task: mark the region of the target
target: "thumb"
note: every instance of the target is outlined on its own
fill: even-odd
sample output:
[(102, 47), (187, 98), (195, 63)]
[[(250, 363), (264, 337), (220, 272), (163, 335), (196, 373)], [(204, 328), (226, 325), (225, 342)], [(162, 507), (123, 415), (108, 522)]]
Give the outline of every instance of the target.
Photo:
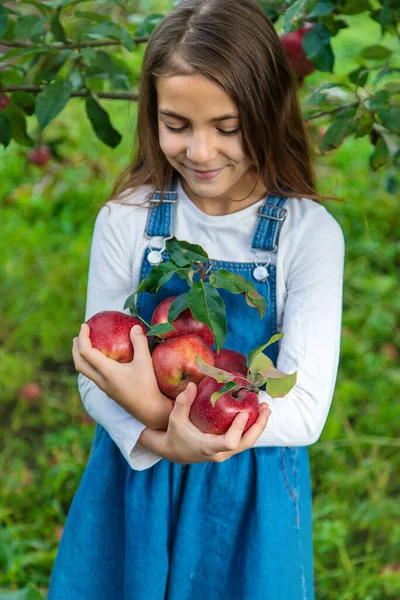
[(197, 393), (197, 385), (193, 382), (189, 382), (184, 390), (176, 397), (174, 410), (173, 411), (175, 415), (177, 414), (188, 418), (191, 406), (192, 405)]
[(130, 339), (132, 343), (134, 351), (134, 360), (138, 360), (145, 358), (151, 358), (149, 347), (149, 342), (147, 337), (144, 333), (140, 325), (134, 325), (130, 331)]

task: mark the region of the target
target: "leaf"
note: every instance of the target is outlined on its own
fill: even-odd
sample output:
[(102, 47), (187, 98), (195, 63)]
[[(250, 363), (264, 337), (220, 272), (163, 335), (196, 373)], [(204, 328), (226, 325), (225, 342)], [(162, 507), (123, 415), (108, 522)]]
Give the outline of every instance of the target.
[(4, 145), (6, 147), (8, 146), (11, 140), (12, 134), (11, 125), (8, 119), (4, 113), (4, 111), (0, 111), (0, 143)]
[(289, 393), (296, 383), (297, 379), (297, 374), (296, 372), (281, 378), (277, 378), (275, 379), (271, 378), (267, 380), (266, 386), (266, 390), (272, 398), (279, 398), (284, 396)]
[(366, 110), (360, 114), (362, 115), (356, 117), (354, 122), (353, 129), (354, 137), (357, 138), (362, 137), (368, 134), (372, 129), (374, 124), (374, 120), (370, 112)]
[(227, 334), (227, 326), (225, 306), (223, 301), (218, 291), (208, 282), (199, 281), (193, 284), (188, 293), (189, 307), (194, 318), (199, 321), (209, 326), (213, 334), (217, 352), (219, 352), (225, 342)]
[(382, 124), (387, 129), (400, 135), (400, 106), (394, 106), (388, 109), (382, 108), (377, 109), (377, 113)]
[(204, 360), (201, 356), (196, 356), (195, 360), (196, 364), (201, 372), (206, 375), (214, 378), (219, 383), (224, 383), (234, 381), (235, 375), (224, 370), (213, 366), (206, 362)]
[(369, 107), (372, 111), (389, 108), (389, 104), (390, 98), (389, 92), (385, 90), (379, 90), (376, 94), (370, 97), (368, 101)]
[(50, 29), (55, 39), (65, 44), (69, 43), (67, 37), (63, 27), (60, 21), (60, 14), (62, 10), (62, 7), (58, 7), (55, 12), (51, 21)]
[(166, 283), (177, 271), (179, 267), (176, 266), (173, 262), (169, 260), (161, 263), (153, 268), (150, 272), (141, 282), (135, 292), (137, 294), (141, 292), (148, 292), (153, 294), (157, 293), (158, 289), (161, 287), (162, 283)]
[(362, 57), (369, 60), (380, 60), (388, 58), (392, 55), (392, 50), (382, 45), (376, 44), (363, 49), (361, 53)]
[(98, 138), (109, 147), (114, 148), (119, 144), (122, 138), (121, 134), (112, 126), (108, 113), (102, 108), (93, 95), (86, 98), (86, 111), (89, 119)]
[(266, 355), (262, 352), (260, 352), (254, 356), (249, 367), (249, 371), (256, 374), (274, 367), (272, 360)]
[(153, 13), (146, 17), (143, 21), (138, 27), (135, 32), (135, 37), (150, 36), (153, 31), (164, 18), (164, 14)]
[(249, 352), (246, 358), (246, 363), (249, 368), (255, 356), (259, 354), (261, 352), (267, 347), (273, 343), (283, 338), (284, 334), (282, 332), (281, 334), (277, 334), (273, 335), (267, 343), (256, 348)]
[(188, 293), (184, 293), (175, 298), (171, 304), (168, 313), (168, 320), (170, 323), (176, 319), (184, 310), (188, 308), (189, 304), (188, 303)]
[(336, 119), (330, 126), (324, 136), (320, 144), (321, 152), (329, 151), (339, 147), (347, 135), (351, 133), (353, 126), (353, 120), (358, 108), (357, 106), (355, 107), (350, 107), (342, 109), (337, 115)]
[(103, 15), (99, 13), (96, 13), (92, 11), (82, 11), (78, 10), (75, 14), (75, 16), (83, 19), (87, 19), (98, 22), (108, 22), (109, 20), (109, 16), (107, 15)]
[(331, 36), (331, 32), (320, 22), (315, 25), (315, 27), (306, 33), (302, 41), (302, 45), (307, 57), (311, 60), (318, 70), (325, 72), (333, 72), (334, 62), (334, 55), (330, 44)]
[(362, 87), (366, 84), (368, 79), (369, 73), (369, 71), (363, 67), (359, 67), (359, 68), (351, 72), (348, 76), (350, 80), (351, 81), (355, 84)]
[(13, 104), (7, 107), (5, 111), (11, 127), (11, 131), (12, 137), (16, 142), (24, 146), (33, 147), (34, 143), (27, 133), (27, 126), (25, 117), (23, 113), (15, 106), (13, 97)]
[(190, 243), (182, 240), (179, 240), (175, 237), (172, 238), (166, 241), (166, 248), (172, 260), (179, 266), (187, 266), (198, 261), (205, 263), (209, 261), (208, 255), (200, 245)]
[(394, 67), (386, 67), (388, 68), (383, 68), (376, 76), (374, 80), (375, 84), (379, 82), (382, 78), (393, 73), (400, 73), (400, 68)]
[(231, 391), (234, 389), (239, 387), (237, 383), (233, 381), (231, 381), (222, 386), (219, 391), (214, 392), (210, 397), (210, 401), (213, 407), (214, 407), (219, 397), (220, 397), (226, 393)]
[(138, 314), (136, 306), (136, 298), (137, 294), (138, 293), (134, 292), (127, 298), (124, 304), (123, 309), (123, 310), (128, 309), (130, 309), (131, 313), (135, 315), (139, 315)]
[(0, 38), (2, 38), (6, 32), (8, 27), (8, 12), (6, 7), (2, 5), (0, 5)]
[(24, 16), (17, 20), (15, 27), (15, 35), (16, 39), (21, 40), (26, 38), (30, 38), (34, 42), (38, 42), (46, 33), (44, 26), (44, 24), (49, 21), (48, 17), (42, 17), (35, 15), (31, 15), (27, 16)]
[(283, 25), (285, 33), (298, 29), (304, 21), (307, 15), (313, 10), (317, 3), (317, 0), (296, 0), (287, 10), (284, 17), (284, 23)]
[(371, 6), (369, 0), (346, 0), (344, 4), (339, 9), (342, 14), (347, 15), (352, 15), (367, 11), (371, 9)]
[(341, 87), (349, 89), (347, 85), (335, 82), (327, 83), (317, 87), (313, 92), (310, 97), (305, 99), (305, 103), (309, 105), (319, 104), (328, 100), (327, 95), (325, 92), (329, 90), (334, 88)]
[(379, 136), (378, 140), (376, 144), (373, 152), (370, 156), (369, 161), (370, 167), (375, 171), (386, 163), (389, 151), (385, 140), (383, 136)]
[(153, 326), (147, 331), (147, 335), (150, 336), (159, 336), (170, 331), (176, 331), (174, 327), (169, 323), (168, 322), (164, 322)]
[(72, 83), (68, 80), (64, 80), (62, 81), (57, 81), (49, 85), (41, 92), (37, 95), (35, 106), (35, 113), (42, 131), (63, 109), (67, 103), (72, 93)]
[(320, 0), (312, 11), (312, 12), (307, 15), (307, 20), (315, 18), (327, 16), (331, 14), (336, 8), (334, 4), (328, 0)]
[(246, 298), (246, 302), (251, 306), (257, 309), (260, 315), (260, 319), (264, 317), (266, 310), (266, 303), (264, 298), (257, 291), (255, 285), (244, 277), (223, 269), (219, 269), (210, 273), (209, 280), (212, 286), (216, 288), (222, 288), (234, 294), (244, 294)]
[(107, 37), (118, 40), (130, 51), (134, 50), (135, 45), (133, 41), (131, 36), (128, 31), (123, 29), (115, 23), (109, 22), (106, 22), (91, 26), (84, 31), (84, 34), (88, 37), (95, 39), (101, 39)]

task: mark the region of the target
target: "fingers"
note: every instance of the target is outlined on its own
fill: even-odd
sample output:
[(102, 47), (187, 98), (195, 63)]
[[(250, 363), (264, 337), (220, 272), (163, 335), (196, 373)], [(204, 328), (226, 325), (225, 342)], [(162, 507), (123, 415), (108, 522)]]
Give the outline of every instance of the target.
[(224, 436), (224, 442), (225, 450), (231, 451), (237, 449), (240, 443), (243, 433), (245, 427), (248, 419), (248, 415), (246, 412), (242, 412), (237, 414), (230, 427)]
[(73, 340), (72, 354), (76, 370), (93, 381), (98, 385), (101, 383), (102, 378), (99, 372), (94, 368), (85, 360), (84, 360), (79, 351), (78, 344), (78, 338), (74, 337)]
[(149, 340), (139, 325), (134, 325), (131, 329), (130, 333), (130, 337), (134, 350), (134, 357), (135, 363), (144, 359), (146, 360), (150, 359), (151, 361), (151, 356), (149, 346)]
[(102, 352), (92, 347), (91, 341), (89, 336), (90, 330), (89, 326), (85, 323), (83, 323), (77, 341), (78, 350), (81, 356), (88, 365), (96, 370), (104, 373), (107, 369), (108, 364), (111, 359), (107, 358)]
[(241, 448), (243, 445), (243, 449), (251, 448), (255, 443), (258, 439), (264, 430), (268, 422), (271, 411), (267, 403), (262, 403), (260, 406), (260, 411), (257, 419), (253, 425), (243, 434), (241, 441)]
[(197, 392), (197, 386), (193, 382), (189, 382), (185, 390), (178, 395), (175, 401), (175, 405), (171, 415), (172, 416), (189, 420), (189, 414), (191, 406), (196, 396)]

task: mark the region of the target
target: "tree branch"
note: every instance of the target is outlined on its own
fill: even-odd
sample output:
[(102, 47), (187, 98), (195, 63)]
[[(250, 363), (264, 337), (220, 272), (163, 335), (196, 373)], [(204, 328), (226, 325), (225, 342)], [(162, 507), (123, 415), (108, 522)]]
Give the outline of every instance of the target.
[[(88, 97), (92, 93), (96, 96), (100, 98), (107, 99), (134, 100), (134, 101), (138, 100), (138, 93), (118, 92), (98, 92), (94, 91), (75, 91), (71, 93), (71, 97)], [(0, 84), (0, 91), (3, 92), (24, 91), (36, 94), (41, 92), (46, 88), (40, 86), (16, 85), (2, 86)]]
[[(75, 42), (68, 44), (33, 44), (28, 42), (0, 40), (0, 46), (20, 48), (29, 48), (36, 49), (42, 47), (49, 50), (78, 49), (88, 47), (110, 46), (119, 45), (123, 45), (120, 40), (96, 40), (81, 42)], [(147, 37), (139, 37), (131, 39), (135, 44), (139, 44), (147, 42), (149, 38)]]

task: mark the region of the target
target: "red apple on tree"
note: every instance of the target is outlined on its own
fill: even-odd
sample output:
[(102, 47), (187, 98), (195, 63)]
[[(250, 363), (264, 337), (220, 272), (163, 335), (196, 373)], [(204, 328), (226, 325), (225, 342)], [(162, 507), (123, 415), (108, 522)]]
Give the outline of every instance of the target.
[(34, 405), (38, 403), (43, 397), (43, 392), (41, 387), (38, 383), (34, 382), (29, 382), (22, 386), (18, 391), (18, 397), (22, 400), (29, 404)]
[(226, 348), (222, 348), (218, 354), (214, 349), (214, 366), (229, 372), (238, 372), (245, 376), (247, 375), (248, 368), (246, 362), (246, 356), (236, 351)]
[(217, 382), (215, 378), (211, 376), (206, 376), (200, 383), (198, 387), (196, 396), (190, 410), (189, 417), (192, 422), (199, 430), (203, 432), (217, 435), (226, 433), (235, 417), (240, 412), (246, 412), (249, 416), (244, 429), (244, 433), (256, 420), (259, 413), (259, 397), (251, 383), (238, 372), (234, 372), (233, 382), (239, 386), (231, 391), (227, 391), (218, 398), (213, 406), (211, 399), (212, 394), (219, 391), (226, 384)]
[[(171, 323), (175, 330), (160, 334), (157, 336), (163, 339), (171, 339), (171, 338), (187, 334), (193, 334), (202, 338), (207, 345), (212, 346), (214, 342), (214, 338), (211, 329), (205, 324), (194, 319), (189, 308), (187, 308), (179, 314), (179, 316)], [(151, 326), (154, 326), (159, 324), (168, 322), (168, 312), (171, 305), (177, 296), (172, 296), (165, 299), (157, 306), (152, 315)]]
[(310, 23), (303, 23), (300, 28), (295, 31), (280, 35), (281, 41), (285, 49), (289, 63), (292, 69), (299, 77), (303, 77), (309, 75), (315, 70), (315, 66), (306, 55), (303, 46), (303, 39), (306, 33), (313, 29), (314, 25)]
[(0, 95), (0, 110), (4, 110), (10, 103), (11, 102), (9, 97), (4, 93), (1, 92)]
[(50, 160), (52, 156), (51, 149), (45, 145), (41, 145), (29, 151), (28, 156), (28, 162), (35, 165), (40, 166), (45, 166)]
[(196, 356), (200, 356), (205, 362), (212, 366), (214, 363), (213, 351), (198, 335), (188, 334), (172, 338), (164, 341), (157, 346), (154, 350), (152, 356), (153, 365), (159, 388), (166, 395), (174, 399), (185, 389), (189, 381), (193, 381), (197, 386), (206, 375), (200, 371), (195, 361)]
[(103, 311), (94, 315), (86, 322), (90, 329), (89, 335), (93, 347), (101, 351), (104, 355), (121, 363), (131, 362), (134, 356), (134, 352), (130, 337), (131, 328), (135, 325), (140, 325), (146, 335), (147, 330), (143, 323), (137, 318), (118, 311)]

